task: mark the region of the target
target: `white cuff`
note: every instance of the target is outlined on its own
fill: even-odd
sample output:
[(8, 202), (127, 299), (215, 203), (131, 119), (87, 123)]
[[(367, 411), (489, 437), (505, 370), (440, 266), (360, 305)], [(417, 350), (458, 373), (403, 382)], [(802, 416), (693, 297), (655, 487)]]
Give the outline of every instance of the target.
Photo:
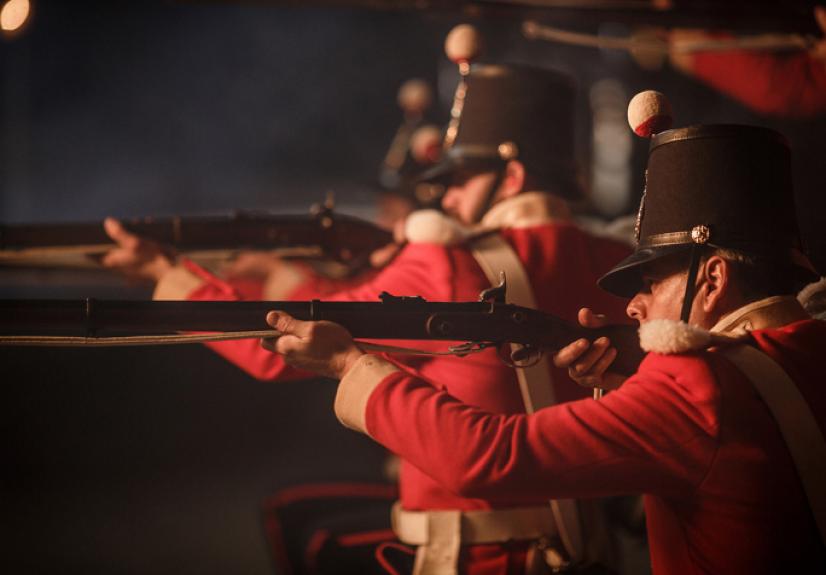
[(389, 375), (400, 371), (394, 364), (377, 356), (367, 354), (362, 356), (340, 381), (335, 400), (335, 413), (341, 423), (346, 427), (368, 434), (366, 427), (366, 407), (370, 396), (377, 386)]
[(286, 300), (298, 288), (308, 280), (308, 276), (299, 267), (283, 261), (281, 265), (275, 272), (269, 274), (264, 282), (262, 295), (264, 300), (275, 301)]
[(188, 295), (193, 291), (206, 283), (204, 280), (184, 267), (179, 265), (172, 268), (163, 275), (156, 285), (153, 295), (153, 300), (186, 300)]

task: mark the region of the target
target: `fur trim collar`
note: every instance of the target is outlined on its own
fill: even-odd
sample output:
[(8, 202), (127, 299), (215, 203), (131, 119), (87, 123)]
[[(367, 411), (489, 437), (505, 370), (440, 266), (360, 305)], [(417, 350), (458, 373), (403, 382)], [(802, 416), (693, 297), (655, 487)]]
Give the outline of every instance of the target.
[(700, 351), (713, 346), (726, 345), (745, 341), (746, 336), (734, 336), (726, 335), (689, 325), (681, 321), (661, 319), (648, 322), (640, 326), (640, 346), (645, 351), (668, 355)]
[(782, 326), (806, 317), (805, 313), (798, 302), (791, 296), (776, 296), (750, 303), (726, 315), (710, 330), (688, 325), (684, 322), (671, 320), (651, 320), (640, 327), (640, 344), (643, 351), (664, 354), (676, 354), (703, 350), (713, 346), (727, 345), (745, 342), (748, 338), (748, 334), (751, 330)]
[(409, 243), (433, 243), (441, 245), (455, 245), (461, 243), (472, 234), (473, 230), (465, 227), (452, 218), (436, 210), (417, 210), (408, 216), (405, 223), (405, 237)]

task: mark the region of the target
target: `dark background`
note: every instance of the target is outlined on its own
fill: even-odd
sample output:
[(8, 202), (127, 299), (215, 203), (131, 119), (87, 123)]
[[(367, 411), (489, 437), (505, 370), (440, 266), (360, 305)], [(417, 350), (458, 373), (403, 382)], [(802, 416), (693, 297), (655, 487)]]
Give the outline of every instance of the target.
[[(377, 167), (400, 120), (395, 94), (401, 82), (416, 75), (437, 84), (440, 102), (432, 117), (445, 119), (456, 75), (441, 53), (444, 35), (454, 24), (468, 19), (454, 12), (403, 12), (321, 8), (288, 8), (257, 3), (77, 2), (35, 0), (33, 18), (23, 34), (0, 41), (2, 76), (0, 221), (96, 220), (108, 215), (132, 216), (256, 209), (299, 212), (333, 189), (343, 210), (370, 215)], [(377, 477), (383, 459), (381, 450), (365, 439), (338, 426), (331, 411), (334, 384), (320, 380), (282, 384), (258, 383), (199, 346), (108, 350), (0, 349), (2, 388), (2, 566), (20, 567), (24, 572), (203, 573), (266, 573), (272, 570), (261, 531), (261, 501), (280, 487), (303, 481)], [(581, 89), (579, 149), (586, 165), (591, 149), (588, 91), (597, 80), (617, 78), (628, 96), (649, 87), (669, 94), (680, 126), (700, 122), (753, 122), (781, 129), (792, 139), (799, 208), (806, 240), (820, 269), (826, 267), (823, 118), (797, 121), (762, 118), (673, 70), (643, 71), (625, 54), (530, 43), (520, 37), (517, 18), (498, 16), (477, 21), (487, 40), (486, 61), (522, 61), (565, 69), (577, 77)], [(0, 297), (148, 297), (149, 291), (100, 273), (81, 276), (0, 270)], [(634, 140), (632, 191), (639, 193), (647, 143)], [(623, 34), (625, 27), (591, 22), (582, 26)], [(634, 211), (636, 197), (630, 198), (625, 211)]]

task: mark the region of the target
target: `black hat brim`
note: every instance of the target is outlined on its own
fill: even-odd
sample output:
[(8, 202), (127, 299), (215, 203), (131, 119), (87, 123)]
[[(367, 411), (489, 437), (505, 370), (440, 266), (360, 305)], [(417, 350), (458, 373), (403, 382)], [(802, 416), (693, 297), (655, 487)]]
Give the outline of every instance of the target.
[(677, 244), (675, 245), (661, 246), (639, 249), (616, 265), (607, 273), (598, 280), (599, 287), (612, 294), (625, 298), (630, 298), (637, 294), (642, 287), (641, 267), (646, 264), (670, 255), (687, 251), (692, 244)]
[[(672, 245), (652, 247), (639, 249), (623, 260), (597, 281), (599, 287), (608, 292), (624, 298), (632, 298), (642, 287), (641, 267), (646, 264), (670, 255), (687, 251), (693, 244), (676, 244)], [(799, 252), (798, 258), (794, 263), (793, 269), (798, 280), (803, 283), (810, 283), (818, 280), (820, 276), (806, 256)]]
[(420, 183), (434, 183), (449, 184), (451, 178), (454, 173), (460, 170), (475, 170), (484, 171), (499, 168), (502, 164), (502, 160), (497, 157), (478, 157), (461, 155), (455, 156), (448, 155), (436, 165), (422, 172), (416, 180)]

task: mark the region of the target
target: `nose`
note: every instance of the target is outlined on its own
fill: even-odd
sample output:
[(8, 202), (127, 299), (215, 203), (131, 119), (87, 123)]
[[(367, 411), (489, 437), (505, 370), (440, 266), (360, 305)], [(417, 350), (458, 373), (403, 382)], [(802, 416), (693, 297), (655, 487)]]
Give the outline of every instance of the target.
[(626, 310), (626, 314), (631, 318), (639, 322), (645, 321), (645, 307), (643, 299), (638, 293), (631, 300), (628, 304)]

